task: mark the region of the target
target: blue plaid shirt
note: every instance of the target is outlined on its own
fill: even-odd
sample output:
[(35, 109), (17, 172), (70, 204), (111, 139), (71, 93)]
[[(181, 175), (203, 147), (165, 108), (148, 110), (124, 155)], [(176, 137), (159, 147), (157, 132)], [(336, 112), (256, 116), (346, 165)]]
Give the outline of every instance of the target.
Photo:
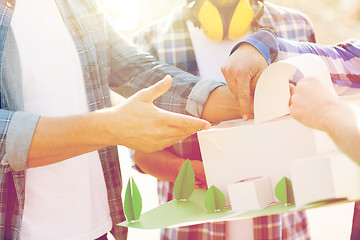
[(317, 55), (321, 57), (327, 65), (333, 82), (339, 86), (355, 88), (360, 88), (360, 40), (348, 40), (332, 46), (328, 46), (306, 42), (299, 42), (285, 39), (276, 33), (265, 29), (258, 31), (248, 38), (238, 44), (237, 46), (243, 42), (247, 42), (251, 44), (259, 50), (269, 63), (275, 62), (302, 54), (308, 54), (308, 53)]
[[(189, 113), (195, 116), (200, 116), (205, 101), (212, 90), (223, 84), (218, 82), (207, 83), (170, 65), (160, 63), (147, 53), (141, 51), (112, 28), (96, 0), (55, 0), (65, 24), (72, 36), (81, 61), (89, 109), (92, 111), (111, 106), (109, 94), (109, 86), (122, 95), (128, 97), (143, 88), (151, 85), (163, 78), (167, 74), (173, 75), (173, 83), (169, 91), (154, 102), (157, 106), (170, 111), (182, 113)], [(19, 239), (24, 205), (25, 191), (25, 178), (27, 154), (39, 116), (23, 112), (15, 107), (9, 96), (22, 91), (21, 86), (21, 78), (15, 85), (12, 76), (4, 75), (4, 71), (0, 72), (1, 80), (0, 141), (0, 239)], [(116, 146), (110, 146), (99, 151), (107, 188), (111, 217), (114, 225), (112, 232), (116, 239), (126, 239), (127, 229), (115, 225), (124, 220), (121, 196), (122, 182), (117, 150)], [(0, 70), (3, 66), (5, 44), (9, 37), (10, 22), (15, 8), (15, 0), (0, 0)], [(11, 58), (6, 65), (14, 65), (16, 61)], [(199, 89), (202, 93), (198, 96)]]
[[(144, 50), (150, 53), (161, 61), (171, 64), (195, 75), (199, 75), (199, 71), (192, 43), (185, 19), (180, 8), (176, 8), (169, 16), (144, 28), (134, 36), (134, 42)], [(307, 16), (293, 9), (277, 6), (266, 2), (263, 15), (258, 22), (258, 27), (268, 27), (278, 35), (284, 38), (299, 41), (316, 42), (314, 30), (310, 21)], [(257, 240), (270, 239), (276, 240), (285, 239), (310, 239), (307, 227), (306, 213), (300, 212), (293, 214), (289, 214), (260, 217), (254, 219), (254, 237)], [(163, 229), (161, 233), (161, 239), (165, 240), (188, 239), (221, 240), (225, 239), (225, 225), (222, 221), (218, 223), (208, 223), (179, 228)], [(169, 150), (183, 158), (188, 158), (194, 160), (201, 160), (201, 155), (196, 135), (194, 135), (170, 147)], [(158, 180), (158, 190), (160, 205), (174, 198), (173, 191), (173, 183)]]

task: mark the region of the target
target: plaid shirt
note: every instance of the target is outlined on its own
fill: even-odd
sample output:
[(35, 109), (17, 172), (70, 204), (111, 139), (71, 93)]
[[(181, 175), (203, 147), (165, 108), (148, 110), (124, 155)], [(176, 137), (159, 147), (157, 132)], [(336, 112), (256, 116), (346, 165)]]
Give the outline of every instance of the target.
[[(199, 75), (199, 72), (193, 47), (187, 27), (186, 22), (182, 14), (181, 9), (175, 9), (168, 17), (146, 27), (134, 36), (134, 42), (143, 49), (150, 53), (161, 61), (172, 64), (195, 75)], [(313, 28), (307, 17), (295, 10), (276, 6), (269, 3), (265, 3), (264, 13), (259, 22), (259, 26), (271, 28), (278, 36), (294, 40), (316, 42)], [(309, 239), (306, 216), (304, 212), (297, 213), (260, 217), (253, 219), (254, 227), (254, 236), (255, 240), (262, 239), (276, 240), (281, 239)], [(161, 233), (161, 239), (165, 240), (170, 239), (192, 239), (215, 240), (225, 239), (225, 225), (223, 221), (216, 223), (208, 223), (179, 228), (163, 229)], [(180, 157), (192, 159), (201, 160), (201, 157), (196, 135), (191, 137), (168, 148)], [(160, 205), (174, 198), (173, 193), (173, 184), (168, 182), (158, 181), (158, 192)]]
[[(169, 73), (173, 76), (173, 83), (169, 91), (157, 99), (155, 104), (161, 108), (175, 112), (184, 113), (188, 110), (187, 105), (189, 101), (188, 97), (195, 85), (200, 83), (198, 78), (182, 71), (170, 65), (160, 63), (147, 53), (141, 51), (111, 27), (96, 0), (55, 0), (65, 24), (72, 36), (79, 55), (83, 73), (88, 103), (91, 112), (111, 105), (109, 94), (109, 86), (119, 93), (126, 97), (145, 87), (150, 86)], [(25, 198), (25, 175), (26, 169), (12, 169), (12, 160), (9, 153), (13, 150), (10, 146), (6, 146), (6, 140), (13, 136), (8, 135), (8, 130), (14, 122), (14, 118), (19, 114), (25, 117), (23, 122), (16, 127), (21, 131), (34, 116), (14, 108), (8, 98), (7, 92), (21, 91), (21, 89), (8, 88), (3, 84), (4, 76), (0, 73), (2, 77), (1, 85), (0, 136), (0, 157), (2, 161), (0, 167), (0, 239), (19, 239)], [(125, 220), (123, 212), (121, 196), (122, 182), (117, 150), (116, 146), (111, 146), (98, 151), (102, 165), (106, 183), (111, 217), (114, 225), (112, 231), (116, 239), (126, 239), (127, 229), (115, 225)], [(15, 7), (15, 0), (0, 0), (0, 60), (2, 61), (11, 18)], [(16, 147), (20, 148), (29, 148), (30, 144)], [(0, 61), (0, 65), (0, 70), (3, 65)], [(26, 164), (26, 155), (24, 160)], [(6, 79), (10, 81), (14, 79)]]
[[(318, 44), (303, 42), (298, 42), (282, 38), (276, 33), (266, 30), (261, 30), (241, 42), (247, 42), (257, 47), (265, 58), (270, 63), (296, 56), (302, 54), (307, 54), (309, 53), (317, 55), (321, 57), (327, 65), (333, 82), (338, 86), (356, 88), (360, 88), (360, 41), (356, 40), (348, 40), (332, 46), (327, 46)], [(263, 43), (260, 48), (259, 43)]]

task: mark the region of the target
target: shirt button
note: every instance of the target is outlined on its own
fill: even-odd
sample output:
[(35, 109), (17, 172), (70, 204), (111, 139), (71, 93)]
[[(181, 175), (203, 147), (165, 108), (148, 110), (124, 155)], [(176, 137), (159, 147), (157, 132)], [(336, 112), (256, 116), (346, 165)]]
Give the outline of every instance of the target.
[(13, 7), (12, 6), (10, 2), (6, 2), (6, 6), (9, 8)]

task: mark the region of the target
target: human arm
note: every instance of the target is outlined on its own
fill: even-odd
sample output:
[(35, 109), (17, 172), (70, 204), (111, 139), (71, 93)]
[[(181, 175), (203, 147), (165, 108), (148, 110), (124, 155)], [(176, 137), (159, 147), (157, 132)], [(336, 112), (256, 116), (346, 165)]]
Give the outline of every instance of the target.
[(205, 105), (210, 94), (217, 88), (226, 84), (220, 82), (200, 80), (198, 77), (183, 71), (169, 64), (163, 63), (158, 60), (147, 52), (141, 50), (122, 36), (120, 33), (114, 30), (109, 25), (110, 57), (111, 64), (110, 81), (110, 85), (113, 90), (125, 97), (129, 97), (141, 88), (149, 86), (157, 79), (161, 76), (168, 74), (173, 77), (173, 83), (168, 92), (163, 95), (154, 101), (155, 105), (168, 111), (186, 114), (190, 114), (196, 117), (201, 117)]
[[(133, 42), (135, 43), (137, 47), (148, 53), (156, 59), (171, 64), (184, 71), (197, 75), (198, 71), (195, 55), (192, 49), (191, 39), (187, 35), (187, 31), (185, 21), (184, 26), (181, 24), (184, 20), (180, 8), (180, 12), (176, 11), (172, 12), (169, 16), (155, 23), (151, 24), (134, 34)], [(196, 107), (196, 115), (211, 122), (218, 122), (226, 120), (241, 118), (238, 101), (232, 96), (229, 87), (223, 84), (213, 89), (208, 88), (206, 84), (213, 82), (207, 79), (205, 80), (200, 80), (198, 84), (193, 88), (193, 92), (189, 96), (192, 102), (204, 102), (204, 107), (203, 109)], [(165, 44), (169, 38), (174, 38), (175, 40), (169, 44)], [(206, 94), (210, 91), (208, 98)]]
[(357, 163), (360, 165), (360, 128), (359, 124), (360, 120), (360, 108), (340, 100), (336, 93), (317, 78), (309, 77), (299, 81), (296, 87), (291, 91), (292, 95), (290, 101), (290, 114), (298, 121), (309, 127), (324, 131), (331, 137), (340, 149)]
[(296, 56), (302, 54), (315, 54), (321, 56), (327, 65), (331, 76), (332, 81), (340, 86), (360, 87), (359, 78), (360, 80), (360, 41), (348, 41), (331, 46), (327, 46), (305, 42), (297, 42), (276, 37), (270, 30), (260, 30), (236, 45), (233, 50), (231, 55), (222, 68), (223, 73), (234, 95), (241, 91), (243, 95), (240, 99), (244, 98), (242, 109), (248, 109), (248, 102), (250, 98), (251, 89), (256, 85), (256, 80), (266, 66), (274, 62)]
[[(135, 163), (143, 172), (151, 175), (155, 177), (160, 180), (164, 181), (175, 182), (177, 176), (182, 166), (186, 159), (180, 157), (168, 149), (163, 150), (150, 153), (146, 153), (138, 151), (135, 151), (134, 155), (134, 159)], [(206, 188), (206, 179), (202, 161), (196, 160), (190, 160), (192, 166), (194, 170), (195, 176), (195, 184), (197, 188)]]
[[(16, 131), (18, 133), (8, 137), (9, 145), (7, 160), (14, 170), (21, 170), (28, 167), (35, 167), (42, 166), (54, 163), (85, 153), (92, 151), (111, 145), (122, 145), (145, 152), (154, 151), (164, 148), (188, 136), (201, 129), (207, 128), (211, 125), (203, 120), (192, 117), (165, 111), (156, 107), (152, 104), (153, 100), (165, 92), (171, 84), (171, 78), (167, 77), (153, 86), (152, 86), (137, 93), (124, 102), (114, 107), (76, 116), (56, 118), (40, 117), (36, 123), (30, 143), (24, 147), (28, 149), (28, 154), (26, 159), (20, 165), (16, 157), (17, 139), (22, 139), (24, 133), (15, 130), (21, 123), (10, 123), (8, 127), (8, 132), (12, 132)], [(19, 164), (13, 165), (14, 162)]]

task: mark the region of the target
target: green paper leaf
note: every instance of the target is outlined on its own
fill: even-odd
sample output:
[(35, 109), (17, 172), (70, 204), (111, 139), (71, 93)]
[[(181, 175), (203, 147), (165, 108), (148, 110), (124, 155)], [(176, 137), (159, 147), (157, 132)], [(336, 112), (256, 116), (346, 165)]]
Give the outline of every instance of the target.
[(217, 188), (213, 185), (207, 190), (205, 197), (205, 206), (208, 210), (213, 211), (222, 211), (224, 208), (225, 210), (226, 201), (225, 196), (222, 191)]
[(286, 177), (284, 177), (276, 184), (275, 189), (275, 195), (282, 204), (289, 205), (294, 205), (295, 203), (295, 201), (293, 191), (292, 184), (291, 180)]
[(205, 196), (207, 191), (204, 189), (195, 189), (187, 202), (180, 202), (175, 199), (159, 206), (142, 214), (140, 220), (132, 223), (133, 222), (124, 221), (117, 225), (128, 227), (142, 229), (159, 229), (193, 225), (196, 221), (196, 224), (210, 222), (227, 221), (253, 218), (263, 216), (275, 215), (284, 213), (288, 213), (306, 210), (320, 207), (331, 206), (342, 204), (347, 204), (352, 201), (344, 199), (331, 199), (324, 201), (316, 202), (305, 206), (299, 209), (294, 205), (285, 205), (278, 203), (262, 209), (253, 210), (236, 214), (229, 208), (225, 208), (223, 211), (217, 212), (211, 212), (205, 208), (204, 203)]
[(189, 198), (193, 191), (195, 186), (195, 174), (189, 159), (187, 159), (182, 166), (179, 172), (175, 182), (174, 185), (174, 190), (175, 198), (180, 201), (185, 201)]
[(132, 180), (132, 198), (133, 208), (135, 220), (138, 220), (140, 217), (142, 209), (142, 199), (140, 193), (136, 184), (133, 178)]
[[(127, 219), (129, 222), (133, 222), (139, 219), (141, 214), (142, 206), (142, 201), (140, 193), (135, 182), (132, 178), (130, 178), (127, 185), (124, 202), (124, 209), (125, 215)], [(130, 179), (132, 183), (130, 186)]]

